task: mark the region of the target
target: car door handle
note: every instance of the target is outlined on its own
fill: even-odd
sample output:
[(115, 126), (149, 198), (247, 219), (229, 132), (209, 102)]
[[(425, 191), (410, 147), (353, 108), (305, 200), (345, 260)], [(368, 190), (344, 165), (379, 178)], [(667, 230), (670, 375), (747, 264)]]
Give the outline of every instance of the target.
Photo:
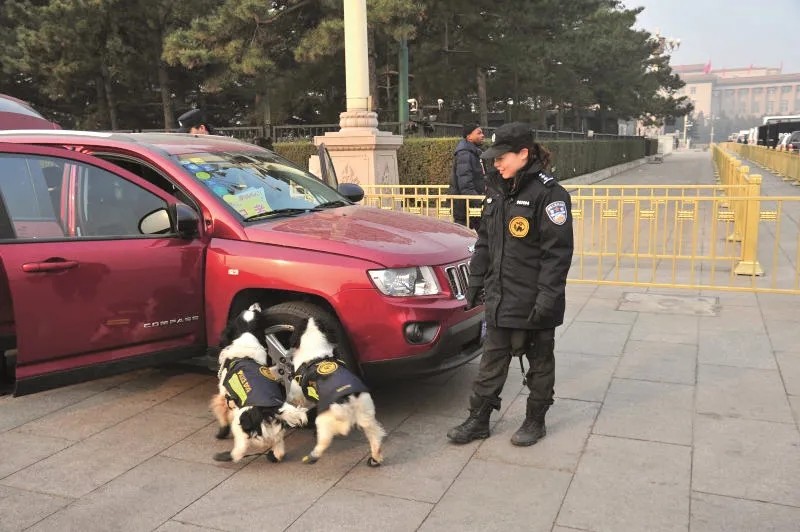
[(57, 260), (51, 261), (26, 263), (22, 265), (23, 272), (28, 273), (49, 272), (62, 271), (74, 268), (78, 266), (78, 262), (73, 260)]

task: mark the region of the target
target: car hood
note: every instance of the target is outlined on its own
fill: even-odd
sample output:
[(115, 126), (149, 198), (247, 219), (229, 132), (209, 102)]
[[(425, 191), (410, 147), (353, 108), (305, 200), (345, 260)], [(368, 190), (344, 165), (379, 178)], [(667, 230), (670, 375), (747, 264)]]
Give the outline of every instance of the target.
[(319, 251), (360, 258), (388, 267), (401, 267), (413, 265), (440, 265), (462, 260), (470, 255), (469, 249), (476, 241), (476, 234), (465, 227), (433, 218), (399, 212), (359, 206), (349, 206), (308, 213), (264, 222), (248, 226), (245, 231), (250, 241)]

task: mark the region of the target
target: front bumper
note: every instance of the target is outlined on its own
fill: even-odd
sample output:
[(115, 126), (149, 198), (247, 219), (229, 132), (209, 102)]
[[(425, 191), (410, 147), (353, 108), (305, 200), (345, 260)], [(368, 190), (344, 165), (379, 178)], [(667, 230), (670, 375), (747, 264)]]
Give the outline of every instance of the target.
[(484, 313), (480, 312), (448, 328), (436, 344), (430, 350), (411, 356), (376, 361), (362, 362), (360, 367), (365, 380), (370, 383), (375, 383), (408, 378), (431, 376), (454, 369), (468, 362), (478, 356), (481, 351), (481, 332)]

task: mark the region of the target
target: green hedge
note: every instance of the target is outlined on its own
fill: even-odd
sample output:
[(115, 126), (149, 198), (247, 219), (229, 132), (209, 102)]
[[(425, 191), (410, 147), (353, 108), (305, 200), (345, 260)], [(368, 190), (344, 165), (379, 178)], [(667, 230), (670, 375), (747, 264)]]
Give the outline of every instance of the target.
[(317, 155), (318, 148), (312, 143), (306, 142), (284, 142), (274, 144), (274, 151), (297, 165), (301, 168), (308, 170), (309, 157), (313, 155)]
[[(566, 179), (616, 165), (643, 158), (646, 152), (645, 140), (640, 138), (612, 140), (572, 140), (544, 141), (543, 143), (552, 153), (552, 173), (559, 179)], [(398, 166), (401, 185), (429, 184), (448, 184), (452, 170), (453, 152), (460, 138), (406, 138), (398, 151)], [(308, 157), (317, 153), (313, 144), (302, 142), (294, 143), (279, 143), (275, 145), (275, 151), (303, 168), (308, 169)]]

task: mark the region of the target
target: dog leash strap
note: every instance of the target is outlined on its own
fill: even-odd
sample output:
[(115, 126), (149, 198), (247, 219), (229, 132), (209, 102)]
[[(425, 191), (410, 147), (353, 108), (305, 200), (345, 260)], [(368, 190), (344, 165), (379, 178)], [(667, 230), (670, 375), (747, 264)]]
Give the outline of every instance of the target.
[(524, 369), (523, 360), (523, 355), (521, 352), (518, 356), (519, 360), (520, 368), (523, 378), (522, 382), (523, 386), (527, 386), (528, 384), (527, 376)]

